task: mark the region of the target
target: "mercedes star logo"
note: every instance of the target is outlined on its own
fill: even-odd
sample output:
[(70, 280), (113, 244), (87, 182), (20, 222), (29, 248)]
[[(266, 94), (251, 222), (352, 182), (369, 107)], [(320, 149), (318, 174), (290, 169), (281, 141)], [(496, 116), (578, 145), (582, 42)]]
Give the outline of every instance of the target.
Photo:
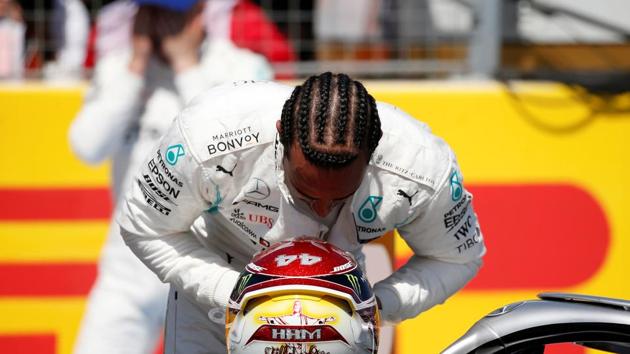
[(245, 195), (250, 198), (258, 200), (262, 200), (266, 198), (270, 195), (270, 189), (268, 185), (262, 180), (258, 178), (254, 178), (250, 183), (248, 190)]

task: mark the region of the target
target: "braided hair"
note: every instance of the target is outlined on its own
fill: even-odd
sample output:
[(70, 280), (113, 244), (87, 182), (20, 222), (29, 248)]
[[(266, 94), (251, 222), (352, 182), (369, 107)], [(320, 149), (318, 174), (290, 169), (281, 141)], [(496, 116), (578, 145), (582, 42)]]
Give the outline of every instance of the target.
[(310, 77), (301, 85), (296, 87), (283, 107), (281, 118), (281, 134), (280, 139), (287, 152), (295, 142), (299, 145), (307, 160), (320, 167), (337, 168), (349, 165), (363, 151), (369, 158), (377, 146), (382, 135), (380, 120), (375, 100), (360, 82), (353, 80), (345, 74), (334, 74), (327, 72), (320, 75)]

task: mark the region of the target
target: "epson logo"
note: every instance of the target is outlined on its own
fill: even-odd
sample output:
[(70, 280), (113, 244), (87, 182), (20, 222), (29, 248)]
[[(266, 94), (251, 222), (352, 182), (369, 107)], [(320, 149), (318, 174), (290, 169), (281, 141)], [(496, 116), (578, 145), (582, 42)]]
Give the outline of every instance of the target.
[[(171, 181), (175, 183), (178, 187), (183, 187), (183, 182), (179, 181), (179, 180), (169, 169), (166, 165), (162, 157), (161, 152), (158, 148), (157, 153), (157, 157), (159, 165)], [(153, 162), (153, 159), (150, 161)], [(151, 166), (149, 167), (153, 169)], [(156, 172), (151, 171), (154, 173)], [(156, 169), (157, 171), (157, 166)]]
[[(158, 166), (155, 163), (153, 159), (151, 159), (148, 164), (148, 166), (152, 174), (156, 175), (156, 182), (163, 187), (166, 192), (171, 195), (177, 200), (180, 191), (174, 187), (167, 181), (159, 170)], [(181, 182), (175, 182), (179, 186)]]
[(321, 329), (315, 329), (312, 331), (303, 328), (299, 329), (295, 328), (272, 328), (272, 339), (281, 340), (318, 340), (322, 337), (321, 333)]

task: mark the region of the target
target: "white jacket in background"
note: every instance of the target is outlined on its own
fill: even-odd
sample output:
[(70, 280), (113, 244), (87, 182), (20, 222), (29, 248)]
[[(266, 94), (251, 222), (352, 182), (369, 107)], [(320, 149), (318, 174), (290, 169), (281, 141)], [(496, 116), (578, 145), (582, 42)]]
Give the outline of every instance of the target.
[[(106, 159), (112, 159), (112, 189), (115, 202), (131, 184), (136, 170), (170, 125), (177, 114), (195, 95), (212, 86), (223, 82), (242, 79), (268, 79), (272, 77), (270, 66), (264, 58), (245, 50), (236, 48), (229, 42), (217, 40), (206, 43), (200, 65), (178, 75), (162, 64), (152, 60), (147, 69), (146, 78), (129, 73), (128, 64), (131, 53), (126, 51), (112, 53), (100, 59), (97, 65), (93, 82), (86, 95), (84, 104), (70, 128), (70, 140), (73, 151), (85, 162), (96, 164)], [(144, 266), (123, 242), (117, 225), (112, 222), (99, 263), (99, 274), (91, 293), (74, 350), (75, 354), (106, 354), (115, 353), (152, 354), (163, 328), (168, 289), (151, 271)]]
[[(114, 195), (116, 201), (123, 187), (123, 178), (131, 163), (131, 169), (142, 161), (132, 160), (136, 155), (142, 160), (151, 146), (155, 144), (170, 125), (172, 120), (195, 95), (215, 85), (236, 80), (265, 80), (273, 77), (271, 66), (264, 58), (247, 50), (235, 47), (231, 42), (223, 40), (211, 40), (206, 43), (203, 49), (200, 65), (177, 75), (164, 65), (154, 60), (150, 62), (145, 79), (128, 71), (128, 65), (131, 55), (130, 50), (122, 50), (101, 58), (95, 70), (93, 81), (86, 95), (84, 104), (70, 127), (70, 141), (73, 152), (82, 160), (91, 164), (97, 164), (109, 158), (113, 160), (112, 174)], [(131, 157), (131, 148), (135, 151)]]

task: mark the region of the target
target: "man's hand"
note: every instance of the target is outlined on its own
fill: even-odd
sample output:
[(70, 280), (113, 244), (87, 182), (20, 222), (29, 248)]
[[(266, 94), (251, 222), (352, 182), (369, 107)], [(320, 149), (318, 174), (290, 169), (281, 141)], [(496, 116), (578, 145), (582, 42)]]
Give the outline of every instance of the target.
[(131, 60), (129, 64), (129, 70), (134, 73), (140, 76), (144, 76), (152, 51), (152, 46), (151, 41), (148, 36), (140, 35), (134, 35), (132, 40), (133, 52)]
[(195, 17), (190, 20), (181, 32), (175, 35), (166, 37), (162, 40), (161, 47), (162, 53), (176, 73), (180, 73), (198, 64), (199, 60), (199, 50), (204, 37), (204, 29), (202, 15), (200, 11)]

